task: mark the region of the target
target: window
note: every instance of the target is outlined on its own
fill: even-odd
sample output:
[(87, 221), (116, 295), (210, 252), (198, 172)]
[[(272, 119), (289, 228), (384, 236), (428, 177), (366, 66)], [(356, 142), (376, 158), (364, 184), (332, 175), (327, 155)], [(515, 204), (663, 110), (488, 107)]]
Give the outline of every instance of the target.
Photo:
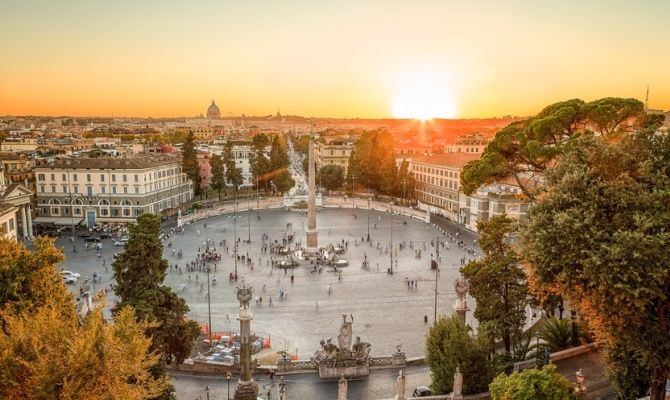
[(50, 177), (51, 179), (51, 181), (55, 181), (55, 174), (52, 173)]
[(106, 189), (105, 186), (101, 186), (101, 192), (102, 194), (106, 193)]
[(105, 182), (105, 175), (103, 174), (101, 174), (100, 179), (101, 177), (101, 182)]
[(115, 194), (116, 194), (116, 186), (112, 186), (112, 193)]
[(131, 215), (131, 210), (128, 208), (124, 208), (123, 211), (123, 216), (128, 217)]
[(128, 188), (126, 187), (122, 188), (124, 189), (124, 194), (127, 194), (128, 192)]
[(134, 177), (134, 182), (138, 182), (139, 180), (138, 174), (135, 174)]
[(77, 174), (73, 174), (73, 181), (76, 182), (77, 182)]
[(42, 186), (40, 186), (40, 192), (44, 193), (45, 192), (45, 188), (42, 184)]
[(73, 189), (74, 189), (74, 193), (79, 193), (78, 190), (78, 186), (74, 186)]
[(10, 230), (14, 230), (14, 218), (11, 218), (9, 221), (9, 226)]
[(62, 180), (63, 182), (67, 181), (66, 174), (62, 174)]
[(38, 180), (43, 181), (45, 180), (45, 174), (38, 174)]
[(67, 186), (65, 185), (63, 185), (62, 188), (63, 193), (67, 193), (68, 192), (67, 190)]
[(87, 187), (87, 195), (92, 196), (93, 194), (92, 187), (88, 186), (90, 187)]
[(87, 182), (91, 182), (91, 174), (86, 174), (86, 176)]
[(122, 175), (123, 182), (127, 182), (127, 175), (125, 174)]
[(112, 182), (115, 182), (116, 180), (115, 174), (112, 174), (111, 177)]
[(135, 194), (139, 194), (139, 187), (137, 186), (135, 186), (134, 190), (135, 188)]

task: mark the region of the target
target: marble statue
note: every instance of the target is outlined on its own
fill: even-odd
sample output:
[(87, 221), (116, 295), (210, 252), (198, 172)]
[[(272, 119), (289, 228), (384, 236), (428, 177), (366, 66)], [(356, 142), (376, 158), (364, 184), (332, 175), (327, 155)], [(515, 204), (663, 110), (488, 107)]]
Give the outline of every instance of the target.
[(452, 398), (455, 396), (462, 396), (463, 382), (463, 376), (458, 366), (454, 375), (454, 383), (453, 387)]
[(467, 281), (463, 278), (459, 278), (454, 281), (454, 288), (458, 296), (459, 301), (464, 303), (466, 299), (466, 295), (469, 289), (469, 285)]
[(361, 363), (365, 362), (369, 358), (369, 354), (371, 349), (371, 344), (366, 342), (361, 342), (360, 337), (361, 336), (357, 336), (355, 342), (352, 347), (352, 351), (353, 355), (357, 362)]
[(342, 313), (343, 321), (340, 327), (340, 331), (338, 335), (338, 342), (340, 350), (346, 349), (347, 351), (351, 347), (352, 337), (352, 331), (353, 315), (351, 321), (347, 321), (347, 315)]
[(396, 380), (395, 389), (396, 394), (394, 398), (394, 400), (404, 400), (405, 398), (405, 382), (406, 384), (404, 373), (403, 375), (403, 370), (400, 370), (398, 376)]
[(338, 400), (347, 400), (347, 393), (348, 385), (347, 381), (344, 377), (344, 375), (342, 375), (340, 380), (338, 382)]

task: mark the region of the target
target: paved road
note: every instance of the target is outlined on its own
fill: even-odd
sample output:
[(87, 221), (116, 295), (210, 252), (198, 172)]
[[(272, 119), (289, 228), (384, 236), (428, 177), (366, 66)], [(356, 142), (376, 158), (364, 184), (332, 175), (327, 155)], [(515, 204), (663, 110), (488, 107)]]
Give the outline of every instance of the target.
[[(395, 380), (398, 374), (398, 369), (372, 371), (368, 379), (348, 380), (348, 398), (354, 400), (375, 400), (392, 398), (395, 394), (394, 390)], [(288, 375), (284, 377), (289, 398), (297, 400), (336, 400), (338, 386), (336, 381), (326, 381), (319, 379), (317, 373), (313, 374), (304, 374)], [(227, 382), (225, 377), (197, 376), (174, 374), (173, 378), (178, 400), (190, 400), (195, 399), (206, 400), (205, 387), (210, 386), (210, 399), (227, 399)], [(410, 396), (415, 386), (427, 385), (430, 379), (428, 367), (410, 367), (402, 371), (406, 377), (406, 395)], [(255, 378), (259, 384), (261, 397), (267, 399), (267, 393), (270, 388), (272, 399), (278, 399), (277, 387), (278, 377), (272, 383), (267, 376), (259, 376)], [(230, 384), (230, 392), (232, 397), (237, 377), (232, 378)]]
[[(307, 266), (294, 269), (295, 283), (290, 282), (291, 272), (285, 273), (267, 266), (270, 254), (260, 255), (261, 234), (266, 232), (271, 239), (281, 241), (285, 233), (295, 233), (297, 239), (303, 238), (305, 214), (276, 210), (261, 211), (259, 221), (254, 211), (248, 220), (246, 213), (238, 214), (237, 235), (243, 239), (247, 238), (250, 219), (252, 243), (240, 245), (239, 254), (249, 254), (256, 265), (253, 271), (246, 265), (238, 264), (239, 277), (254, 287), (255, 296), (263, 295), (262, 286), (266, 285), (264, 305), (253, 305), (254, 319), (251, 327), (257, 333), (271, 335), (274, 345), (282, 341), (291, 352), (297, 352), (300, 358), (307, 358), (317, 350), (321, 339), (337, 335), (341, 313), (354, 314), (354, 334), (371, 343), (373, 355), (390, 355), (400, 343), (409, 357), (422, 356), (424, 351), (424, 337), (428, 327), (424, 322), (424, 315), (432, 322), (434, 297), (434, 273), (429, 270), (431, 243), (438, 235), (434, 227), (423, 222), (395, 216), (393, 220), (394, 248), (401, 241), (408, 245), (397, 253), (396, 274), (386, 274), (390, 261), (391, 215), (379, 212), (371, 212), (372, 236), (374, 246), (359, 241), (367, 234), (367, 210), (356, 210), (354, 219), (351, 209), (326, 209), (318, 212), (319, 242), (325, 244), (345, 240), (350, 244), (345, 256), (352, 264), (343, 271), (341, 281), (335, 273), (311, 273)], [(173, 237), (173, 248), (184, 250), (184, 259), (177, 260), (166, 246), (164, 254), (170, 263), (182, 265), (195, 258), (199, 246), (204, 248), (205, 234), (217, 243), (225, 238), (229, 244), (233, 239), (233, 218), (229, 214), (209, 219), (207, 229), (203, 228), (204, 221), (187, 225), (184, 234)], [(217, 266), (218, 283), (212, 286), (212, 323), (215, 331), (238, 330), (235, 320), (238, 304), (233, 293), (235, 285), (228, 282), (227, 274), (234, 269), (231, 245), (228, 254), (223, 249), (223, 259)], [(441, 272), (438, 283), (438, 313), (451, 314), (456, 297), (453, 286), (464, 251), (452, 243), (442, 250)], [(189, 291), (183, 295), (191, 309), (189, 316), (204, 323), (208, 316), (206, 294), (199, 290), (200, 283), (206, 282), (206, 273), (177, 273), (173, 271), (168, 274), (165, 283), (175, 288), (185, 284)], [(96, 259), (94, 250), (82, 251), (83, 245), (78, 243), (79, 252), (73, 254), (66, 238), (61, 238), (58, 243), (65, 248), (66, 258), (62, 267), (91, 276), (94, 270), (103, 275), (103, 284), (110, 284), (112, 271), (102, 269), (102, 259)], [(111, 265), (113, 252), (119, 251), (109, 239), (103, 242), (103, 258)], [(361, 268), (364, 253), (369, 256), (371, 267), (368, 271)], [(279, 288), (288, 292), (288, 299), (281, 302), (277, 299)], [(408, 290), (405, 278), (417, 281), (417, 289)], [(417, 259), (413, 250), (409, 248), (410, 243), (424, 254)], [(286, 230), (286, 223), (293, 223), (293, 229)], [(267, 306), (270, 295), (273, 299), (273, 306)], [(115, 300), (110, 293), (109, 305)], [(333, 291), (328, 295), (328, 285)]]

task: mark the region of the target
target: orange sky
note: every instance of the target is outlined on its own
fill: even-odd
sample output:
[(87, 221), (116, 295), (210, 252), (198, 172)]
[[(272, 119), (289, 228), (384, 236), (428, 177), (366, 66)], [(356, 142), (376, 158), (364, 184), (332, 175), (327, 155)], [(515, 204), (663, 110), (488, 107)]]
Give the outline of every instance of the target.
[(643, 100), (647, 84), (651, 85), (650, 107), (670, 109), (670, 39), (670, 2), (590, 1), (587, 6), (578, 1), (542, 2), (521, 0), (501, 2), (471, 1), (280, 1), (119, 1), (115, 2), (7, 0), (0, 14), (0, 41), (2, 52), (0, 67), (0, 114), (132, 116), (191, 116), (203, 113), (214, 98), (225, 115), (273, 115), (279, 105), (283, 114), (341, 117), (387, 117), (422, 110), (436, 116), (479, 117), (533, 114), (549, 103), (577, 96), (586, 100), (607, 96), (635, 97)]

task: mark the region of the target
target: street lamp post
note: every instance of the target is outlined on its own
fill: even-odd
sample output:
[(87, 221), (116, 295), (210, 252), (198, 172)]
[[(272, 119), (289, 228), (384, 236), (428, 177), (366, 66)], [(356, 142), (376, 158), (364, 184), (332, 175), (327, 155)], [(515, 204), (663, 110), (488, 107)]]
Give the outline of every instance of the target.
[(438, 262), (439, 258), (439, 237), (437, 237), (436, 247), (435, 260), (434, 259), (435, 265), (435, 278), (434, 301), (434, 324), (436, 324), (437, 314), (437, 304), (438, 286), (439, 266)]
[(237, 240), (236, 229), (237, 209), (238, 200), (237, 202), (237, 196), (236, 196), (234, 204), (234, 242), (233, 240), (234, 248), (234, 262), (235, 276), (237, 276)]
[(368, 207), (367, 226), (367, 241), (370, 242), (370, 223), (371, 203), (371, 193), (368, 193)]
[(352, 173), (351, 177), (352, 179), (352, 191), (351, 195), (352, 199), (352, 216), (355, 216), (355, 207), (354, 200), (355, 202), (354, 185), (355, 177)]
[(226, 374), (227, 384), (227, 400), (230, 400), (230, 380), (232, 376), (232, 375), (230, 371), (229, 370)]
[(393, 232), (394, 216), (393, 212), (392, 203), (389, 203), (389, 207), (391, 214), (391, 230), (390, 228), (391, 235), (391, 239), (390, 244), (391, 242), (390, 251), (390, 267), (389, 272), (392, 276), (393, 272)]
[(248, 241), (249, 245), (251, 241), (250, 230), (250, 219), (251, 211), (250, 198), (249, 196), (247, 197), (248, 201)]
[(209, 346), (212, 347), (212, 328), (211, 307), (210, 282), (210, 266), (208, 265), (206, 270), (207, 272), (207, 289), (208, 311), (208, 321), (209, 325), (208, 328), (208, 332)]

